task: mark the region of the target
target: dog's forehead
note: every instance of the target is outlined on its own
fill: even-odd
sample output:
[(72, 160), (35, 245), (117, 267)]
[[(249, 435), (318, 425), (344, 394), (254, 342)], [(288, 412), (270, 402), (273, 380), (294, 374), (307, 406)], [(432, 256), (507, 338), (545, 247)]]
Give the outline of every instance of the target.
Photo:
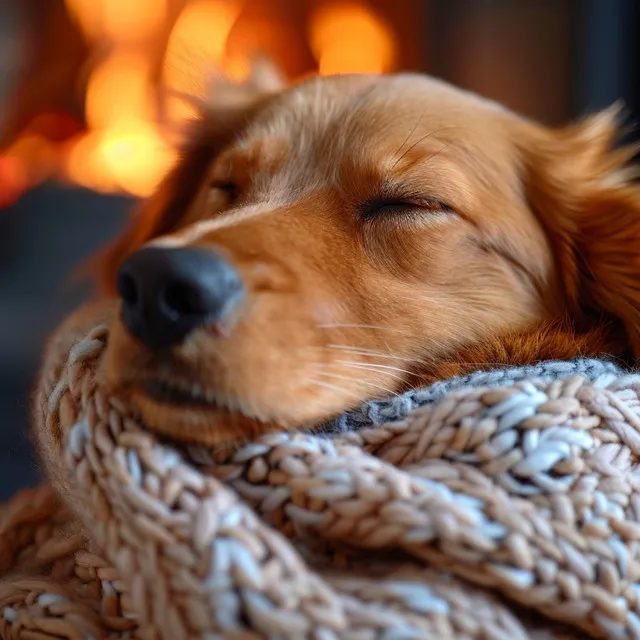
[(414, 74), (399, 74), (387, 76), (349, 76), (317, 77), (294, 86), (273, 99), (255, 117), (237, 142), (238, 148), (249, 147), (258, 140), (271, 139), (286, 143), (292, 155), (305, 155), (321, 149), (325, 157), (329, 154), (343, 156), (345, 151), (363, 144), (375, 151), (386, 142), (392, 144), (414, 134), (418, 136), (437, 130), (443, 133), (445, 138), (463, 136), (469, 145), (475, 137), (480, 145), (489, 138), (496, 142), (504, 131), (504, 124), (516, 117), (502, 105), (429, 76)]
[(268, 137), (275, 139), (298, 141), (303, 145), (309, 143), (310, 139), (323, 137), (338, 125), (348, 125), (360, 105), (368, 100), (375, 81), (374, 77), (360, 76), (339, 76), (330, 78), (317, 77), (294, 86), (274, 97), (255, 115), (239, 141), (240, 144), (248, 144), (257, 139)]
[[(253, 184), (261, 194), (307, 189), (319, 184), (329, 185), (341, 183), (341, 167), (356, 166), (374, 171), (396, 166), (398, 157), (408, 149), (418, 163), (421, 157), (437, 156), (439, 165), (449, 156), (455, 156), (475, 173), (503, 174), (508, 171), (513, 153), (506, 124), (517, 118), (501, 105), (433, 78), (416, 74), (400, 74), (388, 76), (352, 76), (318, 77), (299, 84), (277, 96), (260, 111), (236, 141), (233, 151), (253, 158)], [(266, 149), (277, 150), (280, 159), (275, 170), (268, 163)]]

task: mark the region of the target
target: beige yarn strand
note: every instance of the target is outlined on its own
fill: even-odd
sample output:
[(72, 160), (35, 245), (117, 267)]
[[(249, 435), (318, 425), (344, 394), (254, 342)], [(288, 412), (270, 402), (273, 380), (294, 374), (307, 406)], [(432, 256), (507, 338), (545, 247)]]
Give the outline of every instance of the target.
[(640, 638), (639, 594), (640, 502), (636, 457), (640, 443), (639, 384), (636, 378), (609, 380), (595, 385), (578, 378), (545, 385), (534, 379), (505, 389), (463, 389), (397, 423), (331, 440), (303, 434), (273, 434), (226, 454), (163, 444), (136, 422), (124, 400), (111, 396), (101, 377), (101, 363), (108, 334), (105, 309), (88, 308), (65, 324), (50, 343), (39, 385), (36, 422), (54, 492), (48, 484), (19, 496), (0, 510), (0, 637), (9, 639), (98, 638), (353, 638), (500, 639), (601, 637)]

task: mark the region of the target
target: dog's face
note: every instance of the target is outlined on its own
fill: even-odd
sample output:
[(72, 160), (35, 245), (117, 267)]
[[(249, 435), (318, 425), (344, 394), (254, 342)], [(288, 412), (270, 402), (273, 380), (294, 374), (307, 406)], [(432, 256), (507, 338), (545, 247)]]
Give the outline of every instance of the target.
[[(499, 106), (423, 76), (316, 78), (277, 93), (257, 93), (223, 114), (205, 114), (179, 166), (144, 208), (140, 219), (114, 250), (122, 309), (112, 328), (107, 369), (111, 382), (129, 392), (147, 425), (173, 437), (210, 443), (260, 432), (317, 423), (363, 400), (405, 389), (420, 374), (461, 347), (573, 313), (579, 306), (577, 276), (568, 273), (567, 238), (557, 220), (559, 205), (547, 203), (552, 188), (543, 181), (562, 136), (519, 118)], [(570, 162), (560, 182), (579, 172)]]

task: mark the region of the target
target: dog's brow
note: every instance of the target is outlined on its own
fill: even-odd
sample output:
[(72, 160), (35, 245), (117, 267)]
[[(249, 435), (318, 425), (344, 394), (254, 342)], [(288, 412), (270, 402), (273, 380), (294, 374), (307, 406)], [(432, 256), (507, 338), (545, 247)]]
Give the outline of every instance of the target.
[[(410, 146), (398, 157), (394, 163), (391, 168), (393, 169), (415, 148), (420, 144), (431, 137), (436, 136), (440, 133), (446, 130), (454, 130), (459, 127), (449, 126), (439, 128), (428, 133), (423, 136)], [(440, 151), (447, 147), (451, 145), (453, 141), (449, 141), (451, 142), (446, 143), (444, 147)], [(436, 154), (432, 154), (429, 158), (431, 158)], [(402, 146), (404, 146), (404, 142)]]
[(400, 146), (394, 154), (394, 156), (398, 155), (402, 150), (409, 140), (413, 135), (423, 118), (427, 107), (425, 106), (416, 122), (410, 132), (404, 140)]

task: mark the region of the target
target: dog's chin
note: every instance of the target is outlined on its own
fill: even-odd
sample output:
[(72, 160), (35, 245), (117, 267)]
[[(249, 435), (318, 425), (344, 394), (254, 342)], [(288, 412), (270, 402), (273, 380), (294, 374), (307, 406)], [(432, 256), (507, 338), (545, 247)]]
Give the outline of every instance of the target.
[(260, 435), (285, 430), (275, 420), (263, 419), (243, 413), (239, 406), (233, 407), (228, 403), (198, 394), (194, 394), (157, 382), (146, 382), (131, 388), (131, 401), (146, 428), (162, 436), (177, 442), (197, 444), (212, 447), (231, 445), (253, 439)]

